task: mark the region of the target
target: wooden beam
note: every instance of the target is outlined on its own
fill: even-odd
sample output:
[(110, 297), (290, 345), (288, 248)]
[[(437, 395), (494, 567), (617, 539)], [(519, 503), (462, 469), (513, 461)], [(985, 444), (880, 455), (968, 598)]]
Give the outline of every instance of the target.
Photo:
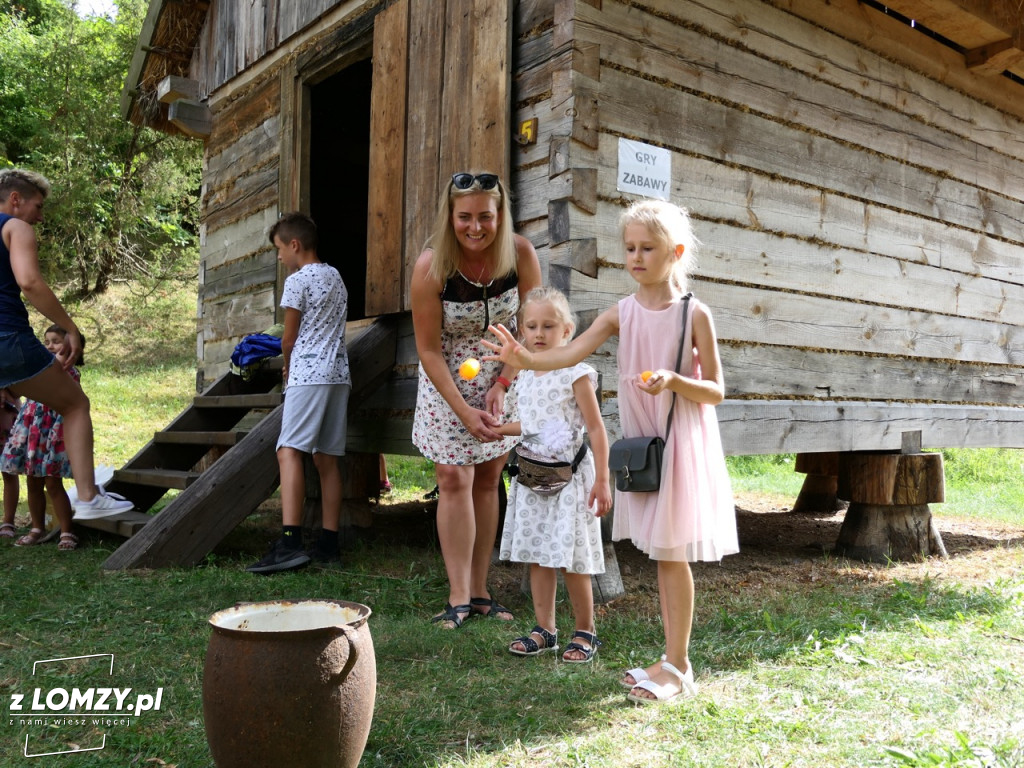
[(375, 19), (373, 35), (373, 67), (370, 116), (370, 181), (367, 218), (366, 283), (366, 314), (372, 316), (401, 311), (403, 307), (405, 253), (404, 206), (405, 191), (404, 187), (406, 104), (408, 73), (409, 2), (400, 2), (379, 13)]
[(187, 99), (193, 101), (199, 101), (199, 85), (198, 81), (187, 78), (172, 75), (168, 75), (157, 84), (156, 93), (159, 102), (170, 104), (180, 99)]
[(1024, 51), (1014, 45), (1013, 41), (1009, 37), (999, 41), (965, 51), (964, 55), (967, 68), (979, 74), (1000, 75), (1006, 70), (1024, 62)]
[(168, 119), (187, 135), (196, 138), (207, 138), (211, 134), (213, 123), (212, 112), (206, 104), (185, 99), (179, 99), (168, 106)]

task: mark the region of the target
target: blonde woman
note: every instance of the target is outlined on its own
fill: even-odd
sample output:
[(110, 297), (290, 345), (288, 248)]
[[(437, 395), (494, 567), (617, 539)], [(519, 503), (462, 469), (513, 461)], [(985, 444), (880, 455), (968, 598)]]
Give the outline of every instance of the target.
[(500, 435), (495, 428), (505, 420), (505, 398), (517, 370), (501, 363), (483, 363), (478, 373), (467, 380), (459, 376), (459, 366), (469, 358), (481, 359), (487, 351), (480, 341), (490, 323), (513, 323), (523, 296), (541, 283), (540, 264), (531, 242), (515, 234), (507, 190), (495, 173), (454, 173), (440, 202), (434, 229), (414, 268), (411, 295), (416, 344), (420, 362), (417, 400), (412, 439), (417, 448), (434, 463), (439, 492), (437, 514), (439, 537), (449, 583), (449, 598), (444, 610), (432, 619), (446, 629), (458, 628), (472, 613), (508, 621), (514, 617), (489, 594), (487, 579), (498, 523), (498, 485), (508, 452), (519, 439)]

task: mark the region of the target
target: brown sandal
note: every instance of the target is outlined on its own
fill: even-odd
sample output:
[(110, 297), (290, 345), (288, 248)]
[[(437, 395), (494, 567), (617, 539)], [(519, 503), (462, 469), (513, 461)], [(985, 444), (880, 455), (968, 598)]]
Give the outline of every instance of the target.
[(33, 546), (39, 544), (44, 533), (43, 529), (37, 528), (31, 528), (30, 532), (24, 535), (15, 542), (14, 546), (21, 547)]
[(77, 536), (70, 532), (65, 532), (60, 534), (57, 548), (60, 551), (70, 551), (75, 550), (78, 546), (79, 541)]
[(14, 538), (16, 535), (16, 530), (15, 526), (11, 523), (5, 523), (0, 524), (0, 538)]

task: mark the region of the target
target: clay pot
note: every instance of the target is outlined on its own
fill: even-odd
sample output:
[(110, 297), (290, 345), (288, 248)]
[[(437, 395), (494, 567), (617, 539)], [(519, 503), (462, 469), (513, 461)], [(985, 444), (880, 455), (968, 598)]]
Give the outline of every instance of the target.
[(376, 669), (373, 645), (367, 622), (371, 612), (367, 606), (351, 602), (327, 600), (303, 600), (242, 604), (213, 614), (209, 621), (213, 629), (205, 661), (203, 685), (203, 707), (207, 739), (217, 768), (246, 768), (296, 766), (307, 768), (356, 768), (369, 735), (375, 701)]

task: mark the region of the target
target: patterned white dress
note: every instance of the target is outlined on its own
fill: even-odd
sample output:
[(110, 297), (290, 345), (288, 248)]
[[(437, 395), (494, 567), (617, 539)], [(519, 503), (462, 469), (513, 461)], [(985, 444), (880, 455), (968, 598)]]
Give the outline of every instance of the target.
[[(572, 573), (595, 574), (604, 572), (604, 561), (599, 518), (595, 516), (595, 510), (587, 507), (588, 498), (596, 479), (593, 451), (588, 450), (571, 482), (556, 495), (541, 496), (512, 480), (500, 549), (500, 559), (532, 563), (551, 568), (563, 568)], [(522, 428), (524, 445), (536, 453), (571, 462), (583, 441), (585, 425), (573, 393), (573, 383), (582, 378), (587, 378), (592, 387), (597, 385), (597, 372), (584, 362), (573, 367), (547, 372), (522, 371), (515, 382), (519, 418)], [(553, 421), (563, 422), (572, 434), (572, 444), (557, 453), (534, 437), (548, 432), (546, 424)]]
[[(481, 410), (485, 409), (485, 396), (503, 367), (499, 361), (482, 361), (483, 357), (492, 353), (480, 342), (486, 336), (488, 324), (503, 323), (515, 333), (515, 318), (519, 308), (518, 277), (513, 274), (484, 285), (470, 281), (459, 272), (446, 282), (441, 296), (442, 304), (441, 351), (459, 391), (470, 406)], [(473, 437), (438, 391), (420, 364), (418, 371), (417, 400), (411, 440), (425, 457), (439, 464), (456, 465), (479, 464), (507, 454), (520, 439), (516, 436), (492, 442), (482, 442)], [(458, 375), (458, 368), (469, 356), (481, 360), (481, 369), (477, 376), (467, 382)], [(504, 420), (508, 421), (512, 410), (514, 397), (507, 397)]]

